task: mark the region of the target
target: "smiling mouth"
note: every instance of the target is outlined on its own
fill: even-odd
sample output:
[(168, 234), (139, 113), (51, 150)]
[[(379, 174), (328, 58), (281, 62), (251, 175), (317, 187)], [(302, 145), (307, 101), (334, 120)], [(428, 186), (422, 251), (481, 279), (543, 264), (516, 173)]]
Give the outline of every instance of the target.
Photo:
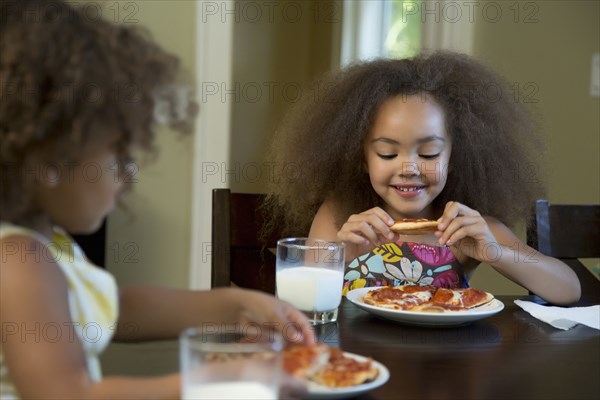
[(414, 192), (420, 190), (424, 188), (424, 186), (394, 186), (392, 185), (393, 188), (399, 191), (404, 192)]

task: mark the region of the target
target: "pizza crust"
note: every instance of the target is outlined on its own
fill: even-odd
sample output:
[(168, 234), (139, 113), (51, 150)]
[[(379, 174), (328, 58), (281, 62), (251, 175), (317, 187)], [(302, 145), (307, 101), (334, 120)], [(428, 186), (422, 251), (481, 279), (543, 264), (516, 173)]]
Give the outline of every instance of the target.
[(394, 232), (401, 234), (409, 235), (413, 235), (427, 233), (436, 231), (438, 226), (438, 221), (431, 220), (427, 219), (405, 219), (394, 222), (396, 223), (389, 228)]

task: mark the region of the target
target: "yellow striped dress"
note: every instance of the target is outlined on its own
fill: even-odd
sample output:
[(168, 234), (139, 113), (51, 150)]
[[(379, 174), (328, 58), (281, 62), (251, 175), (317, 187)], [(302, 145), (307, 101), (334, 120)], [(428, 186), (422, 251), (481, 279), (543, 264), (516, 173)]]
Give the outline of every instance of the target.
[[(102, 378), (99, 356), (112, 339), (117, 318), (118, 310), (118, 292), (116, 282), (111, 274), (88, 261), (80, 247), (65, 233), (60, 230), (55, 229), (52, 241), (34, 231), (14, 225), (3, 222), (0, 225), (0, 237), (5, 242), (11, 236), (28, 236), (44, 245), (43, 251), (45, 259), (51, 258), (60, 268), (64, 274), (68, 285), (68, 297), (72, 326), (60, 328), (69, 330), (68, 334), (75, 332), (83, 346), (86, 357), (88, 371), (91, 378), (96, 381)], [(2, 346), (3, 339), (0, 343), (0, 399), (18, 399), (19, 396), (11, 380), (10, 373), (4, 361)], [(36, 329), (31, 326), (27, 329)]]

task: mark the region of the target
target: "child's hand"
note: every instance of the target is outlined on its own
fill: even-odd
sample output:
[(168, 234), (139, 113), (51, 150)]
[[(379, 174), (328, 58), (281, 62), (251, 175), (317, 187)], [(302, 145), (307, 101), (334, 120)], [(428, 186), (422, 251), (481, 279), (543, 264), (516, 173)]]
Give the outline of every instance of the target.
[(285, 341), (292, 343), (302, 343), (308, 345), (314, 344), (315, 341), (313, 328), (308, 321), (307, 317), (300, 311), (287, 302), (278, 299), (272, 296), (258, 291), (248, 290), (239, 290), (236, 300), (240, 308), (239, 321), (243, 326), (245, 324), (268, 328), (272, 328), (281, 333)]
[(391, 241), (396, 235), (389, 229), (395, 222), (382, 208), (376, 207), (359, 214), (351, 215), (347, 221), (337, 233), (338, 239), (346, 243), (352, 243), (358, 245), (366, 245), (371, 244), (374, 246), (378, 246), (384, 243)]
[(497, 241), (486, 221), (479, 212), (468, 207), (460, 203), (451, 201), (447, 203), (443, 214), (439, 220), (438, 230), (435, 235), (439, 238), (439, 245), (456, 246), (460, 252), (471, 258), (477, 259), (482, 262), (488, 262), (497, 255), (495, 251), (490, 251), (490, 246), (497, 246)]

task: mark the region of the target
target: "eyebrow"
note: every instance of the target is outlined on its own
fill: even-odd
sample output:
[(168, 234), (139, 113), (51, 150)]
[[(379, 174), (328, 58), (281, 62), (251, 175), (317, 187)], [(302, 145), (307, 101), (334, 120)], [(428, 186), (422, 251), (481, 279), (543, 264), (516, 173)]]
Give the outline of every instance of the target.
[[(436, 135), (431, 135), (418, 139), (416, 143), (421, 144), (433, 141), (441, 141), (445, 143), (446, 139), (440, 136)], [(371, 140), (371, 143), (380, 142), (382, 142), (397, 145), (401, 143), (393, 139), (385, 137), (382, 137)]]

